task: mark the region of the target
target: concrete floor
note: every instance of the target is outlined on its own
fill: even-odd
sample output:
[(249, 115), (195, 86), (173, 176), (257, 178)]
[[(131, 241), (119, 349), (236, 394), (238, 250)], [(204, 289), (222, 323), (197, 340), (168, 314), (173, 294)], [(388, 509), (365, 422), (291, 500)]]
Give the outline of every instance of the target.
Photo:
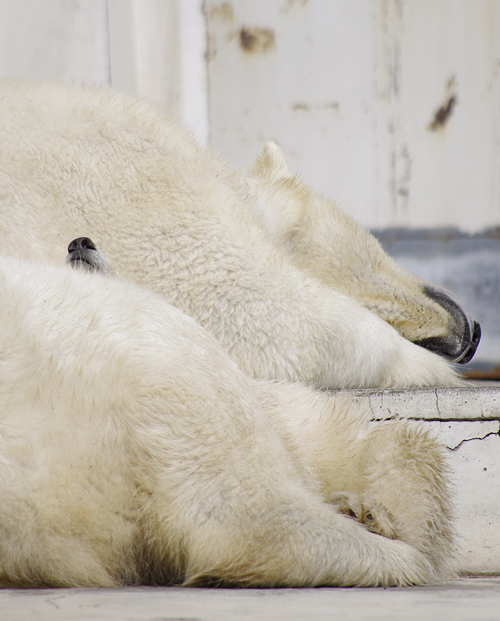
[(89, 620), (124, 621), (248, 621), (284, 620), (329, 621), (369, 620), (398, 621), (406, 620), (453, 621), (500, 620), (500, 577), (462, 579), (435, 587), (375, 589), (277, 589), (263, 590), (156, 588), (141, 587), (112, 589), (0, 590), (0, 621), (85, 621)]

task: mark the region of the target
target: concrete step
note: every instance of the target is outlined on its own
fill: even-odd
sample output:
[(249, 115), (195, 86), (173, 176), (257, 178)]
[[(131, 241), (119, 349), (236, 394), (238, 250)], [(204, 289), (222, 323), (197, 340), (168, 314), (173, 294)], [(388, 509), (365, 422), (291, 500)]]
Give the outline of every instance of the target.
[(351, 621), (358, 620), (383, 621), (491, 621), (500, 618), (500, 578), (467, 578), (431, 587), (374, 589), (336, 588), (296, 589), (199, 589), (176, 587), (137, 587), (106, 589), (76, 589), (0, 590), (0, 619), (7, 621), (161, 621), (330, 621), (334, 620)]
[(374, 420), (407, 419), (417, 421), (434, 432), (448, 450), (452, 476), (456, 491), (456, 526), (460, 571), (466, 574), (500, 574), (500, 386), (398, 390), (359, 390), (349, 391), (353, 398), (367, 405), (371, 411)]

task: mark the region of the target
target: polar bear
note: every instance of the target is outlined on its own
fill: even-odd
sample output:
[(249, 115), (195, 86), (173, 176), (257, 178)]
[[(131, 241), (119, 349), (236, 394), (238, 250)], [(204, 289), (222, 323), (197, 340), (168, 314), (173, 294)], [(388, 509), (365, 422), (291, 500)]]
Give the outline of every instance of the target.
[[(115, 273), (146, 285), (194, 319), (213, 335), (247, 375), (257, 378), (304, 382), (320, 388), (433, 386), (457, 384), (457, 375), (444, 359), (402, 337), (425, 345), (453, 361), (471, 357), (478, 343), (478, 329), (459, 304), (447, 294), (399, 270), (397, 280), (386, 256), (370, 235), (312, 192), (306, 198), (315, 208), (322, 204), (321, 220), (315, 222), (330, 235), (339, 221), (342, 233), (322, 244), (311, 240), (312, 261), (301, 246), (302, 262), (294, 260), (286, 243), (278, 243), (268, 217), (284, 202), (261, 165), (260, 179), (249, 179), (225, 165), (213, 152), (201, 150), (192, 138), (155, 107), (104, 89), (68, 87), (6, 80), (0, 82), (0, 239), (4, 254), (23, 257), (25, 253), (57, 262), (64, 260), (67, 240), (86, 234), (102, 249)], [(333, 252), (337, 258), (330, 261), (335, 268), (326, 277), (317, 266)], [(303, 188), (291, 203), (304, 202)], [(395, 329), (385, 321), (396, 316)], [(301, 227), (305, 218), (297, 220), (293, 228)], [(349, 258), (343, 266), (338, 257)]]
[[(295, 266), (305, 270), (315, 277), (353, 298), (397, 329), (405, 338), (460, 363), (468, 363), (475, 353), (481, 334), (480, 325), (468, 318), (458, 302), (449, 291), (411, 275), (382, 250), (377, 240), (340, 211), (335, 204), (314, 193), (295, 175), (288, 168), (283, 152), (275, 143), (269, 142), (256, 160), (248, 178), (259, 199), (259, 204), (264, 206), (262, 216), (274, 240), (284, 249)], [(471, 344), (467, 349), (457, 337), (458, 333), (463, 335), (463, 341)]]
[[(365, 412), (341, 395), (316, 392), (303, 385), (248, 378), (213, 337), (193, 320), (145, 287), (110, 275), (94, 274), (48, 263), (28, 263), (13, 257), (0, 257), (0, 586), (116, 586), (124, 584), (234, 584), (242, 586), (362, 586), (423, 584), (444, 577), (452, 559), (451, 511), (445, 460), (441, 449), (427, 433), (404, 422), (370, 423)], [(99, 252), (88, 239), (69, 247), (75, 263), (97, 266), (93, 258)]]

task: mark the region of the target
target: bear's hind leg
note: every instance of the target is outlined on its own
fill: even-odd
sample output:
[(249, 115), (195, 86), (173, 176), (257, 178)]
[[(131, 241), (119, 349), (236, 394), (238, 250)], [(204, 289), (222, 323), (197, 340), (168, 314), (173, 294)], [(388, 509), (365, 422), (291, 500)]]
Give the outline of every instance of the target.
[(394, 525), (397, 537), (413, 546), (425, 554), (437, 572), (445, 575), (449, 573), (454, 555), (452, 520), (452, 507), (448, 477), (448, 470), (443, 449), (430, 433), (415, 424), (403, 420), (376, 424), (364, 440), (361, 455), (361, 466), (365, 479), (363, 498), (376, 498), (394, 518)]
[(430, 434), (412, 423), (404, 421), (370, 422), (370, 412), (347, 393), (321, 394), (299, 385), (271, 384), (258, 383), (256, 387), (264, 407), (283, 438), (292, 457), (304, 472), (309, 472), (319, 484), (319, 490), (324, 500), (335, 505), (340, 512), (354, 517), (372, 531), (407, 542), (425, 554), (438, 574), (447, 574), (453, 554), (452, 510), (447, 467), (444, 450)]

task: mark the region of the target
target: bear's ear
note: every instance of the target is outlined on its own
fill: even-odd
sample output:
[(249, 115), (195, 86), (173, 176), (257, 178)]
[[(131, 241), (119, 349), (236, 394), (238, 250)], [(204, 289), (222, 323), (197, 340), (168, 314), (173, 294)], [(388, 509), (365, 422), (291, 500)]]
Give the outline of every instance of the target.
[(265, 144), (263, 151), (256, 159), (249, 173), (250, 177), (258, 179), (264, 179), (268, 181), (275, 182), (280, 179), (293, 176), (288, 168), (283, 151), (275, 142), (272, 141)]
[(257, 157), (247, 179), (257, 199), (257, 204), (256, 208), (266, 228), (276, 241), (282, 241), (294, 233), (299, 226), (307, 210), (310, 199), (309, 191), (288, 168), (283, 152), (275, 142), (270, 142), (265, 145), (262, 153)]

